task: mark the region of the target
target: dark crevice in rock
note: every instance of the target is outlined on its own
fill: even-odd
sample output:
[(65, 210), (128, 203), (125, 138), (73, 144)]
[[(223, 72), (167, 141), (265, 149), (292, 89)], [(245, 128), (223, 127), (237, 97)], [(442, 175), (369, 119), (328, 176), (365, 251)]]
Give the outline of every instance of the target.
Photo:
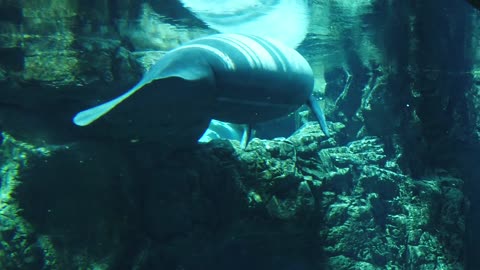
[(25, 65), (24, 60), (24, 53), (22, 49), (20, 48), (0, 48), (0, 66), (2, 66), (6, 69), (13, 72), (18, 72), (23, 70)]
[(18, 6), (9, 5), (5, 5), (0, 7), (0, 23), (5, 22), (12, 23), (17, 25), (22, 23), (23, 17), (22, 9)]

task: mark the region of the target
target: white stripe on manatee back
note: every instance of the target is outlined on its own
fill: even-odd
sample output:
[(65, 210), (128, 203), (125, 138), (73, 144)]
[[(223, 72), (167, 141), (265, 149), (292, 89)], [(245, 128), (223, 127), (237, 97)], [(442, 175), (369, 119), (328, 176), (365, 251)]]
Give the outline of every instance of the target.
[(207, 38), (202, 38), (202, 40), (208, 39), (209, 40), (214, 40), (219, 41), (219, 42), (228, 44), (233, 47), (243, 55), (251, 68), (254, 68), (256, 64), (255, 63), (255, 52), (254, 52), (243, 44), (237, 41), (229, 39), (226, 38), (227, 35), (215, 35), (217, 36), (205, 37)]
[(173, 50), (171, 52), (177, 51), (190, 48), (198, 48), (206, 50), (214, 54), (220, 58), (224, 63), (226, 65), (227, 69), (234, 70), (236, 68), (235, 64), (229, 56), (221, 51), (213, 47), (207, 45), (195, 44), (191, 44), (189, 45), (184, 45)]
[(255, 56), (255, 65), (267, 70), (277, 70), (278, 68), (274, 58), (272, 56), (267, 49), (264, 48), (261, 44), (250, 38), (246, 36), (240, 35), (229, 35), (228, 37), (232, 40), (241, 42), (248, 48), (252, 50), (252, 52)]
[(300, 71), (307, 74), (312, 72), (309, 64), (305, 58), (298, 52), (294, 49), (293, 49), (274, 39), (268, 38), (262, 38), (265, 40), (270, 43), (274, 47), (278, 49), (284, 56), (288, 60), (288, 64), (291, 69), (295, 70)]
[(250, 67), (253, 68), (257, 66), (257, 62), (259, 61), (258, 57), (255, 52), (250, 48), (244, 44), (237, 40), (231, 38), (227, 38), (227, 35), (221, 35), (223, 36), (218, 36), (216, 39), (220, 41), (228, 44), (232, 46), (240, 52), (245, 58), (249, 64)]
[[(274, 54), (276, 58), (280, 63), (283, 71), (287, 71), (287, 63), (285, 63), (284, 59), (287, 58), (284, 51), (281, 51), (283, 50), (269, 41), (270, 40), (263, 39), (264, 42), (262, 43), (264, 47), (268, 47), (273, 54)], [(283, 55), (281, 55), (277, 52), (279, 52)]]
[(249, 64), (251, 68), (261, 68), (267, 70), (277, 70), (278, 68), (277, 64), (272, 56), (266, 48), (261, 44), (252, 39), (247, 36), (235, 34), (223, 34), (204, 38), (204, 39), (217, 40), (221, 42), (226, 43), (232, 46), (240, 52), (245, 58)]

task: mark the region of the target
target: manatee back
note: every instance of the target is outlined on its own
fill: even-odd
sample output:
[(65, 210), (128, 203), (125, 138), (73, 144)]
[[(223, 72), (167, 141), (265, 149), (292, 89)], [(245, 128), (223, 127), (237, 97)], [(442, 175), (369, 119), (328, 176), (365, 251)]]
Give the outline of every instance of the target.
[[(211, 64), (214, 71), (216, 90), (216, 99), (213, 118), (234, 123), (257, 123), (281, 117), (295, 110), (307, 101), (313, 90), (314, 79), (312, 69), (306, 60), (296, 51), (276, 41), (249, 35), (229, 34), (219, 34), (196, 40), (192, 43), (210, 47), (222, 53), (216, 57), (217, 61)], [(219, 63), (218, 59), (223, 59)]]

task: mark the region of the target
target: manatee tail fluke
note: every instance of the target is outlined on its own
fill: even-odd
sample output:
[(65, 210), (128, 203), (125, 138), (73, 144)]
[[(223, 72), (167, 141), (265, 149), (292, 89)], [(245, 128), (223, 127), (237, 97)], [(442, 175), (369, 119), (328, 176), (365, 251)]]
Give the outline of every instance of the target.
[(282, 42), (290, 47), (295, 48), (303, 41), (307, 33), (309, 22), (309, 17), (308, 0), (279, 0), (275, 1), (255, 0), (248, 1), (244, 0), (180, 0), (184, 6), (192, 12), (197, 17), (204, 22), (211, 28), (223, 33), (231, 33), (248, 34), (275, 39)]
[(112, 100), (102, 104), (86, 110), (77, 113), (73, 119), (74, 124), (78, 126), (86, 126), (90, 124), (113, 109), (117, 105), (140, 89), (144, 85), (139, 83), (133, 88), (122, 95)]
[(320, 125), (321, 128), (323, 132), (327, 137), (330, 136), (327, 125), (324, 113), (318, 103), (313, 96), (312, 94), (307, 101), (307, 104), (315, 116)]

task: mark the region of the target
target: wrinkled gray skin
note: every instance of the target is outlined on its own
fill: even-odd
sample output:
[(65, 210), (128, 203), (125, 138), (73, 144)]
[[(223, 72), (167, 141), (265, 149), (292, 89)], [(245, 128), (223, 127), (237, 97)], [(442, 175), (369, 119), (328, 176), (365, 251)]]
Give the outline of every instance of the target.
[(108, 125), (100, 128), (110, 128), (118, 137), (146, 141), (160, 141), (173, 146), (182, 146), (194, 144), (203, 135), (211, 118), (237, 124), (252, 124), (259, 123), (287, 115), (304, 104), (308, 104), (321, 124), (323, 130), (327, 133), (323, 113), (311, 96), (314, 80), (312, 71), (306, 60), (296, 51), (274, 41), (248, 35), (228, 34), (218, 34), (192, 41), (169, 52), (154, 65), (144, 76), (141, 81), (130, 90), (116, 99), (79, 113), (74, 117), (74, 123), (80, 126), (86, 126), (100, 118), (97, 125)]

